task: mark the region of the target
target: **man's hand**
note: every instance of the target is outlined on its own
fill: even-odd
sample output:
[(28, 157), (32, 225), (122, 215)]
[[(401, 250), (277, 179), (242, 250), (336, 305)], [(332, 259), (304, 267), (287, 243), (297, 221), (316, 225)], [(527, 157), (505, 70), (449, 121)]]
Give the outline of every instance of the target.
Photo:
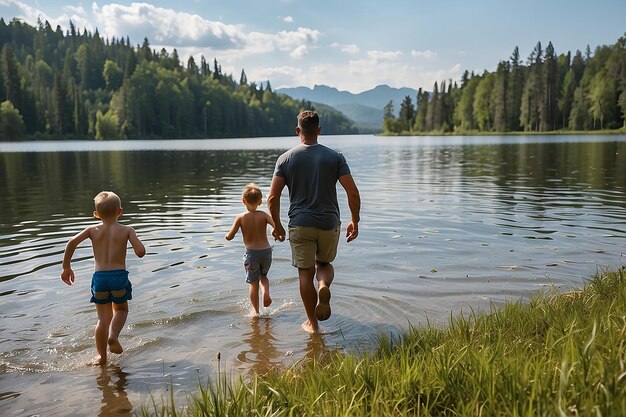
[(358, 237), (358, 223), (352, 222), (347, 226), (346, 231), (347, 242), (350, 242), (354, 240)]
[(63, 270), (61, 274), (61, 280), (68, 285), (73, 285), (75, 278), (73, 270), (70, 268), (63, 268)]
[(272, 236), (278, 241), (283, 242), (285, 239), (285, 230), (282, 224), (278, 223), (272, 232)]

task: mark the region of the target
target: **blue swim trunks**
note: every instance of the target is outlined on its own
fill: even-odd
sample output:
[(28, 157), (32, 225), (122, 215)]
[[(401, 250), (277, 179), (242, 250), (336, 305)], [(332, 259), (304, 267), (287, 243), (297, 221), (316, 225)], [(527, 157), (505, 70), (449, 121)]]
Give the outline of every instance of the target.
[(270, 268), (272, 261), (272, 249), (270, 248), (257, 250), (247, 249), (243, 257), (246, 274), (246, 283), (252, 283), (258, 281), (261, 276), (266, 276)]
[(113, 303), (120, 304), (132, 299), (132, 286), (128, 278), (128, 271), (124, 270), (113, 270), (109, 271), (95, 271), (92, 277), (91, 288), (92, 295), (90, 302), (101, 304)]

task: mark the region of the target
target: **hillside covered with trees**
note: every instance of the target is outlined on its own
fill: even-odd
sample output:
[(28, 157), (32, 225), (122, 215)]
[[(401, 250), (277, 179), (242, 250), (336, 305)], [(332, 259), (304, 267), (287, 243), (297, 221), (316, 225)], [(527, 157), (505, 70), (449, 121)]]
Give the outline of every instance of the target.
[[(192, 56), (183, 64), (175, 48), (171, 53), (164, 49), (154, 51), (146, 38), (141, 45), (132, 46), (128, 38), (103, 39), (98, 32), (79, 31), (70, 21), (70, 29), (65, 32), (58, 26), (54, 30), (48, 22), (39, 22), (36, 28), (15, 19), (8, 24), (0, 17), (0, 140), (14, 140), (24, 138), (48, 139), (201, 138), (215, 138), (293, 135), (298, 111), (314, 107), (310, 102), (294, 100), (283, 94), (274, 93), (268, 80), (265, 85), (249, 82), (243, 69), (238, 81), (223, 71), (215, 58), (211, 64), (202, 56), (199, 63)], [(325, 134), (342, 134), (357, 133), (351, 121), (335, 110), (329, 108), (320, 114)]]
[(431, 93), (420, 89), (413, 105), (413, 98), (407, 95), (401, 104), (397, 116), (391, 102), (384, 108), (384, 131), (389, 134), (512, 132), (592, 131), (617, 129), (626, 130), (626, 34), (613, 45), (597, 47), (593, 53), (588, 45), (584, 54), (578, 51), (573, 55), (569, 52), (558, 55), (550, 42), (545, 49), (538, 42), (524, 65), (517, 46), (509, 59), (499, 63), (495, 72), (486, 71), (479, 75), (465, 71), (460, 84), (451, 81), (435, 83)]

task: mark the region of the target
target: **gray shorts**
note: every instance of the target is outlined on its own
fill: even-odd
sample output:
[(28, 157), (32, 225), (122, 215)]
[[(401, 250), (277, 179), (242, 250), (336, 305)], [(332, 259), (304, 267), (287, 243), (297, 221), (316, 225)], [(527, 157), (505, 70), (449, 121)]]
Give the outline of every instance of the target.
[(247, 249), (243, 257), (245, 272), (246, 270), (246, 283), (252, 283), (258, 281), (261, 276), (267, 276), (269, 270), (272, 262), (272, 249), (270, 248), (257, 250)]

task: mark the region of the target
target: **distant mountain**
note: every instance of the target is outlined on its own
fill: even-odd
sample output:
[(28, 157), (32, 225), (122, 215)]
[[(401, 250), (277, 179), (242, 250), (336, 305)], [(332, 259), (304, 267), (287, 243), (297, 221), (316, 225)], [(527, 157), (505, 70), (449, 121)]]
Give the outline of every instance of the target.
[(347, 104), (359, 104), (381, 110), (391, 99), (394, 103), (394, 107), (397, 111), (403, 99), (408, 95), (415, 101), (417, 91), (411, 88), (393, 88), (386, 85), (380, 85), (372, 89), (356, 94), (346, 91), (341, 91), (333, 87), (322, 85), (315, 85), (313, 89), (306, 87), (284, 88), (275, 90), (277, 92), (285, 94), (295, 99), (305, 99), (314, 102), (323, 103), (333, 106)]
[(329, 105), (344, 113), (347, 117), (354, 121), (360, 131), (370, 131), (382, 128), (383, 120), (383, 110), (390, 100), (393, 102), (395, 112), (399, 112), (400, 104), (408, 94), (414, 102), (418, 91), (411, 88), (393, 88), (386, 85), (380, 85), (372, 89), (356, 94), (346, 91), (341, 91), (333, 87), (322, 85), (315, 85), (313, 89), (306, 87), (284, 88), (275, 90), (276, 92), (285, 94), (297, 100), (306, 100), (316, 103), (321, 103)]
[(378, 109), (360, 104), (340, 104), (333, 107), (338, 110), (351, 120), (352, 120), (361, 133), (378, 132), (382, 130), (383, 122), (383, 111)]

